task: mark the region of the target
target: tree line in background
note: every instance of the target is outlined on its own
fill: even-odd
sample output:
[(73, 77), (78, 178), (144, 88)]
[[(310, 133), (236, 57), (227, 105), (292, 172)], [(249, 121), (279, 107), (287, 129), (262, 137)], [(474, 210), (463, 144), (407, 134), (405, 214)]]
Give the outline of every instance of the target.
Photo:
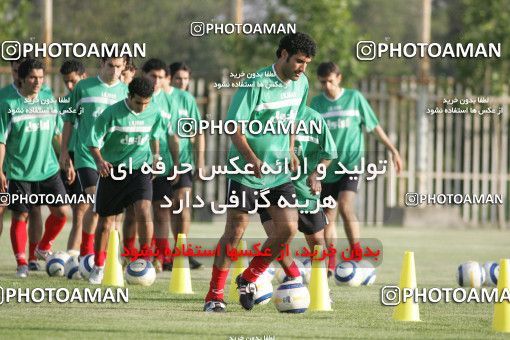
[[(249, 72), (268, 64), (274, 60), (275, 47), (280, 37), (275, 35), (212, 35), (201, 37), (192, 37), (189, 32), (191, 21), (214, 22), (232, 22), (232, 0), (213, 0), (191, 1), (185, 0), (165, 1), (147, 0), (143, 2), (131, 0), (86, 1), (76, 0), (53, 0), (53, 42), (146, 42), (149, 57), (157, 56), (168, 62), (182, 60), (190, 64), (196, 76), (214, 80), (219, 78), (223, 69)], [(319, 61), (332, 60), (338, 63), (344, 75), (345, 82), (352, 84), (365, 76), (397, 76), (417, 74), (418, 59), (382, 59), (370, 62), (361, 62), (356, 59), (355, 47), (358, 40), (371, 40), (377, 42), (419, 42), (421, 18), (421, 0), (316, 0), (312, 1), (294, 0), (244, 0), (244, 22), (266, 22), (270, 23), (295, 22), (297, 29), (308, 33), (318, 42), (319, 51), (308, 73), (313, 74)], [(498, 59), (460, 59), (440, 58), (431, 60), (432, 74), (439, 76), (453, 76), (475, 90), (485, 84), (491, 85), (493, 91), (497, 91), (505, 79), (509, 67), (510, 47), (510, 2), (506, 0), (477, 1), (473, 0), (432, 0), (432, 41), (440, 43), (498, 42), (502, 44), (502, 57)], [(0, 40), (41, 41), (41, 1), (17, 0), (0, 0)], [(89, 60), (87, 66), (96, 66), (96, 60)]]

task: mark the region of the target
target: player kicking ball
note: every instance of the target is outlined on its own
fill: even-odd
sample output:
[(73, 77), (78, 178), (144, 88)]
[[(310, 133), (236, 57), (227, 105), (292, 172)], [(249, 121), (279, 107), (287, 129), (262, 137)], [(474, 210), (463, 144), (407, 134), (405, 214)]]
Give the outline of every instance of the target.
[[(215, 257), (209, 291), (205, 299), (204, 312), (224, 312), (226, 308), (223, 298), (226, 280), (231, 262), (226, 255), (227, 247), (236, 248), (246, 229), (249, 222), (249, 211), (257, 211), (258, 202), (263, 203), (258, 194), (264, 189), (270, 190), (265, 196), (270, 205), (266, 208), (274, 223), (274, 236), (266, 240), (260, 249), (271, 249), (271, 256), (255, 256), (251, 261), (248, 268), (236, 278), (241, 304), (244, 309), (251, 310), (254, 304), (255, 282), (275, 258), (279, 256), (281, 248), (280, 242), (290, 243), (296, 233), (298, 225), (297, 209), (290, 207), (280, 207), (277, 202), (282, 198), (294, 204), (295, 190), (291, 182), (290, 173), (283, 171), (273, 174), (262, 174), (263, 162), (275, 169), (278, 164), (284, 164), (290, 160), (292, 170), (297, 168), (297, 161), (289, 134), (281, 131), (267, 134), (253, 133), (248, 130), (244, 131), (238, 126), (237, 131), (231, 136), (232, 142), (228, 155), (229, 160), (239, 156), (237, 164), (241, 170), (246, 166), (253, 171), (253, 175), (235, 173), (234, 168), (227, 159), (228, 166), (235, 174), (228, 174), (227, 202), (232, 202), (231, 195), (241, 203), (236, 207), (228, 207), (225, 230), (219, 241), (219, 254)], [(308, 91), (308, 81), (304, 73), (316, 50), (315, 42), (305, 33), (288, 34), (282, 38), (276, 53), (277, 59), (275, 64), (259, 70), (256, 77), (246, 81), (246, 87), (241, 87), (234, 96), (227, 114), (227, 120), (248, 122), (258, 120), (263, 127), (279, 122), (291, 122), (304, 113)]]
[(96, 262), (89, 279), (91, 284), (100, 284), (103, 279), (107, 245), (110, 229), (117, 228), (120, 222), (120, 214), (132, 204), (138, 227), (140, 250), (150, 252), (151, 243), (153, 235), (153, 225), (151, 213), (152, 187), (152, 172), (142, 171), (144, 163), (152, 167), (153, 155), (159, 154), (159, 134), (162, 130), (162, 121), (160, 113), (156, 106), (151, 104), (151, 99), (154, 92), (154, 82), (150, 79), (142, 77), (136, 77), (129, 85), (128, 98), (121, 101), (107, 108), (97, 119), (93, 127), (90, 139), (87, 144), (96, 163), (100, 176), (97, 186), (96, 198), (94, 210), (99, 216), (94, 245)]
[[(296, 199), (298, 204), (305, 206), (298, 209), (298, 230), (304, 234), (309, 248), (313, 251), (315, 244), (325, 247), (324, 228), (327, 224), (327, 219), (322, 207), (318, 206), (321, 189), (321, 182), (318, 177), (325, 172), (332, 159), (337, 158), (336, 146), (326, 123), (319, 113), (307, 106), (305, 112), (301, 119), (309, 130), (298, 133), (295, 138), (295, 145), (296, 155), (300, 162), (299, 177), (292, 181), (297, 195)], [(301, 280), (300, 272), (292, 257), (288, 256), (280, 263), (286, 274), (285, 281)], [(259, 209), (260, 219), (268, 236), (273, 237), (275, 226), (271, 217), (265, 209)], [(311, 122), (321, 127), (320, 131), (310, 130)]]
[[(309, 106), (319, 112), (326, 121), (336, 145), (339, 158), (332, 161), (331, 165), (327, 170), (326, 177), (323, 181), (323, 189), (321, 193), (322, 198), (330, 196), (337, 201), (337, 206), (331, 209), (326, 207), (325, 212), (329, 222), (324, 230), (327, 244), (336, 243), (336, 219), (339, 211), (344, 223), (344, 228), (352, 251), (361, 250), (359, 225), (354, 206), (360, 176), (354, 176), (335, 174), (335, 171), (340, 170), (339, 161), (349, 172), (359, 166), (361, 159), (364, 155), (364, 149), (363, 126), (367, 132), (374, 132), (378, 138), (391, 152), (393, 163), (398, 175), (402, 168), (402, 161), (398, 152), (380, 126), (377, 117), (367, 101), (359, 91), (340, 87), (342, 76), (337, 65), (332, 62), (325, 62), (320, 64), (317, 70), (317, 74), (323, 93), (313, 98)], [(336, 263), (330, 257), (328, 276), (333, 273)]]
[[(47, 195), (60, 196), (61, 200), (52, 200), (56, 203), (48, 206), (50, 214), (46, 220), (44, 233), (34, 252), (39, 258), (44, 260), (51, 255), (51, 245), (66, 223), (69, 207), (61, 204), (66, 193), (64, 185), (60, 177), (59, 165), (52, 143), (57, 131), (58, 115), (58, 109), (55, 99), (47, 92), (41, 92), (44, 76), (43, 64), (39, 61), (34, 59), (27, 59), (19, 65), (18, 73), (20, 84), (17, 95), (5, 99), (0, 105), (0, 172), (0, 189), (11, 194), (34, 195)], [(39, 200), (36, 204), (20, 201), (15, 201), (8, 206), (12, 210), (11, 233), (12, 248), (17, 262), (17, 277), (26, 278), (28, 274), (28, 265), (26, 260), (25, 251), (27, 239), (27, 223), (30, 209), (45, 203)]]

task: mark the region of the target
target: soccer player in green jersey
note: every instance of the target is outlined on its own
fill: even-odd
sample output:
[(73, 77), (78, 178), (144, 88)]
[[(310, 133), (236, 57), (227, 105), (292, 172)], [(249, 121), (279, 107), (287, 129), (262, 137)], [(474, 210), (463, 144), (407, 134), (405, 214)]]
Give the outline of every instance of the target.
[[(307, 106), (304, 114), (298, 119), (304, 123), (306, 129), (296, 134), (295, 141), (295, 152), (300, 162), (300, 167), (298, 171), (299, 177), (292, 181), (296, 191), (296, 199), (298, 204), (303, 206), (298, 209), (298, 230), (304, 234), (309, 247), (313, 253), (315, 244), (325, 247), (324, 229), (327, 224), (327, 219), (323, 209), (319, 205), (321, 182), (318, 178), (325, 173), (332, 159), (337, 158), (336, 145), (326, 123), (319, 113)], [(280, 263), (286, 274), (286, 281), (297, 279), (301, 281), (299, 269), (290, 256)], [(271, 217), (266, 209), (259, 209), (260, 219), (268, 236), (273, 238), (274, 224)], [(315, 127), (319, 127), (319, 131), (315, 131)]]
[[(352, 251), (361, 248), (359, 241), (360, 236), (359, 225), (354, 206), (358, 186), (359, 176), (340, 175), (334, 172), (340, 170), (339, 161), (349, 172), (359, 165), (361, 159), (364, 155), (364, 149), (363, 126), (367, 132), (374, 132), (378, 138), (388, 149), (392, 155), (392, 160), (398, 174), (402, 168), (402, 162), (399, 153), (380, 126), (377, 117), (367, 101), (359, 91), (352, 89), (345, 89), (340, 86), (342, 76), (337, 65), (332, 62), (325, 62), (320, 64), (317, 70), (317, 74), (323, 92), (312, 99), (310, 106), (321, 114), (326, 121), (336, 143), (339, 158), (334, 160), (328, 169), (326, 177), (323, 181), (322, 197), (332, 196), (337, 202), (337, 206), (333, 209), (325, 209), (329, 222), (325, 229), (326, 242), (334, 244), (336, 239), (336, 218), (339, 211), (344, 223), (344, 228)], [(335, 268), (335, 261), (329, 261), (329, 276)]]
[(187, 92), (188, 88), (191, 74), (191, 69), (186, 63), (182, 62), (173, 62), (169, 67), (171, 84), (172, 86)]
[[(57, 158), (52, 143), (57, 128), (58, 116), (58, 109), (55, 99), (50, 95), (41, 91), (44, 75), (43, 63), (34, 59), (26, 59), (19, 66), (18, 73), (20, 86), (17, 90), (17, 96), (9, 97), (0, 103), (0, 167), (0, 188), (4, 193), (7, 189), (11, 197), (15, 194), (61, 197), (60, 201), (53, 199), (54, 204), (48, 205), (51, 215), (46, 219), (44, 233), (35, 250), (37, 256), (44, 260), (51, 255), (51, 245), (65, 224), (68, 207), (60, 203), (66, 192), (60, 177)], [(17, 276), (23, 278), (27, 277), (28, 267), (25, 255), (28, 213), (36, 203), (19, 200), (13, 200), (9, 206), (12, 211), (11, 234), (12, 247), (17, 261)], [(39, 199), (37, 205), (46, 204)]]
[[(40, 206), (33, 206), (29, 213), (28, 233), (29, 245), (29, 258), (28, 266), (29, 270), (34, 271), (41, 270), (35, 254), (35, 249), (41, 238), (43, 230), (41, 210)], [(0, 101), (8, 98), (17, 97), (20, 84), (19, 82), (18, 71), (19, 66), (24, 59), (19, 58), (16, 60), (11, 60), (10, 63), (13, 82), (0, 90)], [(3, 215), (6, 208), (5, 206), (0, 206), (0, 235), (3, 228)], [(51, 95), (51, 89), (43, 83), (41, 88), (41, 92)]]
[[(191, 207), (186, 206), (182, 206), (181, 202), (191, 201), (186, 199), (186, 197), (192, 197), (192, 192), (193, 180), (199, 179), (199, 168), (206, 175), (204, 166), (205, 164), (205, 136), (201, 133), (197, 133), (194, 137), (180, 136), (180, 162), (184, 167), (186, 163), (192, 165), (195, 173), (187, 172), (179, 176), (179, 180), (173, 185), (174, 195), (173, 200), (172, 225), (172, 232), (175, 242), (177, 239), (177, 234), (182, 233), (188, 235), (191, 224)], [(196, 126), (200, 125), (201, 116), (195, 99), (190, 93), (186, 91), (189, 81), (190, 68), (185, 64), (181, 62), (174, 62), (169, 68), (169, 77), (166, 78), (171, 82), (172, 86), (169, 87), (167, 92), (175, 103), (177, 107), (178, 119), (187, 119), (191, 118), (196, 122)], [(190, 269), (199, 269), (203, 265), (193, 257), (189, 257)], [(166, 258), (164, 268), (171, 270), (172, 266), (171, 258)]]
[[(89, 139), (95, 121), (107, 107), (124, 99), (127, 94), (127, 86), (119, 80), (120, 75), (126, 64), (126, 58), (101, 58), (99, 76), (85, 78), (77, 83), (70, 95), (70, 105), (73, 111), (63, 116), (64, 126), (61, 148), (60, 164), (62, 168), (76, 169), (77, 176), (82, 192), (88, 195), (94, 195), (96, 191), (96, 184), (98, 180), (98, 170), (95, 162), (85, 143)], [(94, 237), (98, 216), (94, 213), (92, 205), (87, 203), (80, 203), (84, 205), (78, 209), (84, 209), (82, 237), (80, 251), (80, 255), (83, 256), (94, 252)], [(74, 147), (74, 163), (70, 158), (68, 147), (70, 138), (74, 125), (77, 125)]]
[(131, 58), (130, 59), (128, 63), (127, 63), (125, 68), (121, 73), (121, 75), (120, 80), (126, 84), (126, 85), (130, 85), (129, 84), (135, 76), (136, 74), (137, 68)]
[(141, 252), (150, 252), (153, 233), (153, 225), (151, 213), (152, 187), (152, 172), (153, 160), (159, 156), (159, 136), (163, 130), (160, 110), (150, 101), (154, 91), (154, 82), (146, 77), (135, 77), (129, 85), (129, 91), (128, 98), (109, 107), (98, 117), (93, 126), (91, 135), (87, 143), (101, 176), (98, 181), (95, 205), (95, 211), (99, 216), (98, 225), (95, 236), (95, 266), (88, 281), (93, 284), (100, 284), (103, 278), (104, 266), (109, 232), (113, 228), (117, 228), (118, 217), (128, 206), (133, 205), (138, 227)]
[[(70, 106), (70, 94), (78, 82), (87, 77), (83, 63), (76, 59), (65, 60), (60, 69), (64, 84), (69, 93), (59, 100), (60, 118), (68, 110), (73, 110)], [(69, 236), (67, 246), (67, 252), (72, 256), (78, 256), (81, 242), (82, 225), (85, 205), (71, 204), (72, 212), (72, 227)], [(79, 182), (76, 180), (74, 172), (68, 173), (68, 169), (62, 169), (63, 179), (68, 195), (78, 195), (82, 194)], [(74, 124), (68, 144), (68, 151), (71, 161), (74, 162), (74, 145), (76, 137), (76, 124)]]
[[(204, 312), (225, 312), (225, 304), (223, 300), (225, 284), (231, 261), (226, 255), (227, 247), (236, 248), (249, 222), (249, 211), (257, 211), (262, 194), (270, 206), (266, 208), (274, 223), (274, 236), (265, 241), (261, 249), (271, 249), (271, 256), (255, 256), (251, 261), (248, 268), (236, 278), (241, 304), (247, 310), (252, 309), (254, 304), (253, 296), (256, 291), (255, 281), (279, 254), (281, 249), (280, 243), (290, 243), (298, 228), (298, 214), (295, 207), (280, 207), (277, 202), (284, 199), (293, 205), (295, 192), (289, 171), (282, 171), (271, 174), (262, 174), (264, 163), (274, 169), (290, 161), (292, 171), (297, 168), (296, 159), (290, 134), (284, 131), (261, 134), (243, 130), (238, 126), (236, 131), (231, 137), (232, 143), (228, 155), (229, 160), (236, 159), (238, 168), (251, 170), (253, 175), (238, 173), (228, 175), (227, 202), (238, 202), (237, 207), (227, 207), (226, 225), (224, 232), (219, 241), (220, 253), (215, 257), (209, 291), (205, 299)], [(308, 91), (308, 81), (304, 73), (316, 51), (316, 43), (307, 35), (299, 32), (282, 37), (276, 52), (277, 62), (258, 71), (235, 93), (227, 114), (227, 120), (249, 122), (257, 120), (263, 126), (271, 126), (280, 122), (292, 124), (295, 119), (304, 113)], [(233, 165), (229, 163), (229, 170), (235, 170)]]
[[(173, 168), (179, 165), (179, 141), (175, 133), (177, 117), (177, 109), (169, 95), (163, 89), (163, 83), (166, 77), (166, 65), (162, 60), (153, 58), (147, 61), (142, 67), (143, 74), (154, 81), (154, 93), (152, 97), (152, 102), (159, 111), (162, 117), (163, 125), (166, 129), (162, 135), (160, 141), (160, 154), (161, 160), (165, 165), (165, 170), (153, 179), (153, 190), (152, 205), (154, 220), (154, 244), (159, 255), (154, 259), (154, 266), (157, 272), (161, 272), (163, 268), (164, 258), (165, 253), (169, 247), (168, 237), (170, 230), (170, 209), (162, 206), (168, 202), (172, 197), (172, 183), (179, 179), (170, 181), (166, 178), (173, 173)], [(135, 249), (136, 223), (133, 207), (129, 207), (126, 211), (123, 228), (124, 232), (124, 246), (131, 252)]]

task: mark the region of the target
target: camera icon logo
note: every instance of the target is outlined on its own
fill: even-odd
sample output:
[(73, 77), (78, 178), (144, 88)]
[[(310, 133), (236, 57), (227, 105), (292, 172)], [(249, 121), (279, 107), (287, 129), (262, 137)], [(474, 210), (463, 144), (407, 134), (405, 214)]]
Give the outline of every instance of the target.
[(179, 137), (184, 138), (189, 138), (194, 137), (197, 133), (197, 121), (193, 118), (185, 117), (187, 118), (180, 118), (178, 121), (178, 129), (177, 133)]
[(9, 193), (0, 193), (0, 206), (4, 206), (5, 207), (9, 205), (10, 205), (10, 201), (11, 201)]
[(406, 193), (405, 196), (405, 205), (409, 207), (414, 207), (418, 206), (419, 202), (419, 194), (417, 193)]
[(203, 22), (192, 22), (190, 25), (190, 33), (192, 36), (199, 37), (204, 35), (205, 33), (205, 23)]
[(359, 41), (356, 46), (356, 56), (358, 60), (363, 61), (367, 61), (374, 60), (376, 56), (376, 46), (375, 42), (371, 41)]
[(19, 59), (21, 55), (21, 43), (17, 41), (3, 41), (1, 47), (1, 55), (3, 60), (8, 61), (14, 61)]
[(397, 306), (400, 302), (400, 288), (397, 286), (384, 286), (381, 290), (381, 303), (385, 306)]

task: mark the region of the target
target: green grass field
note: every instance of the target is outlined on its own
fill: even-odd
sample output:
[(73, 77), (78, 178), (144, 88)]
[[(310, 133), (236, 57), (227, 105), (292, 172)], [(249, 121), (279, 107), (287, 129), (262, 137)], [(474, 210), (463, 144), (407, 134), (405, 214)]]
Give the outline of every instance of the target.
[[(393, 308), (383, 306), (380, 301), (380, 287), (397, 284), (404, 250), (414, 250), (418, 283), (418, 287), (456, 287), (455, 276), (457, 265), (468, 260), (483, 262), (510, 256), (509, 247), (510, 234), (493, 230), (408, 230), (396, 228), (364, 228), (361, 236), (379, 238), (384, 246), (384, 261), (377, 271), (377, 280), (373, 286), (356, 288), (336, 286), (332, 279), (329, 283), (334, 299), (333, 312), (306, 313), (299, 315), (279, 314), (272, 303), (262, 306), (257, 306), (250, 312), (244, 311), (237, 303), (229, 303), (227, 314), (206, 314), (202, 312), (204, 296), (207, 290), (211, 270), (208, 268), (192, 272), (193, 295), (181, 296), (168, 294), (167, 290), (170, 276), (168, 272), (159, 275), (155, 284), (150, 287), (129, 287), (129, 304), (79, 304), (75, 303), (7, 304), (0, 305), (0, 333), (2, 338), (148, 338), (175, 338), (222, 339), (273, 336), (277, 339), (290, 338), (324, 339), (329, 338), (384, 338), (391, 339), (416, 338), (420, 339), (459, 338), (467, 339), (496, 338), (505, 338), (505, 335), (492, 332), (491, 327), (493, 308), (492, 304), (456, 304), (452, 303), (420, 304), (421, 322), (409, 323), (392, 321)], [(8, 227), (0, 238), (0, 284), (4, 287), (88, 287), (86, 281), (71, 281), (64, 278), (49, 278), (45, 272), (32, 273), (28, 279), (20, 280), (15, 277), (15, 264), (11, 250)], [(217, 237), (224, 228), (219, 224), (193, 224), (192, 237)], [(64, 229), (53, 248), (64, 250), (68, 229)], [(255, 237), (261, 234), (261, 228), (254, 222), (249, 228), (246, 236)]]

